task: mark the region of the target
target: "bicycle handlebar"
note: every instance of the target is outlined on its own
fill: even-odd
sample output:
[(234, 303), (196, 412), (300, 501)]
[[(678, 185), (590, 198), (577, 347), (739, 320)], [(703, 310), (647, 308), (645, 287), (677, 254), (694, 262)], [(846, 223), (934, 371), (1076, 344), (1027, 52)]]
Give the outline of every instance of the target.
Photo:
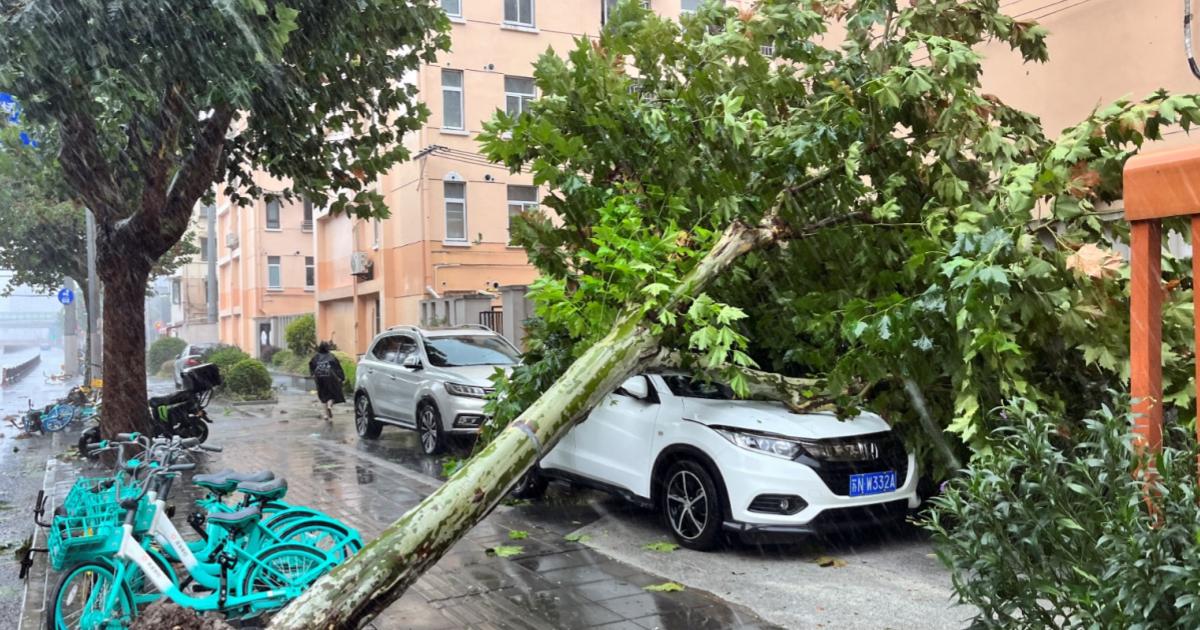
[(118, 433), (116, 436), (117, 439), (124, 441), (136, 441), (140, 436), (140, 434), (136, 432), (130, 433)]
[(165, 469), (170, 472), (181, 472), (194, 470), (196, 467), (196, 463), (184, 463), (180, 464), (172, 464)]
[(218, 446), (199, 444), (198, 447), (201, 450), (212, 452), (223, 452), (223, 448)]

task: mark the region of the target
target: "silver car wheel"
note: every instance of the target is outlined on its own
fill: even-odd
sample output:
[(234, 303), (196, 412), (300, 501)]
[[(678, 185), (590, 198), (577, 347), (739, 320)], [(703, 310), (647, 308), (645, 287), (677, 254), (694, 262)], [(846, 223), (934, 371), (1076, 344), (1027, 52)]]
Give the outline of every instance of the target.
[(688, 470), (681, 470), (670, 478), (667, 488), (668, 517), (672, 528), (678, 536), (686, 540), (693, 540), (699, 537), (704, 531), (708, 521), (709, 511), (708, 498), (703, 485), (698, 477)]
[(369, 404), (365, 396), (361, 396), (356, 400), (355, 409), (355, 422), (356, 428), (359, 433), (364, 433), (368, 422), (368, 406)]
[(431, 454), (436, 450), (438, 439), (438, 430), (436, 424), (437, 420), (432, 408), (427, 405), (420, 410), (419, 430), (421, 443), (425, 452)]

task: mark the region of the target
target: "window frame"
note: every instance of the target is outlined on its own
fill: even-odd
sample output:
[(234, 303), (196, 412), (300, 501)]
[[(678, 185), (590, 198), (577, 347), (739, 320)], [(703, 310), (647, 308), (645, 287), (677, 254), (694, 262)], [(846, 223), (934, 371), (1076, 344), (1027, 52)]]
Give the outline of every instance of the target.
[[(443, 181), (444, 221), (444, 241), (455, 243), (467, 243), (469, 232), (468, 226), (467, 189), (466, 181)], [(461, 205), (462, 225), (462, 238), (451, 237), (450, 232), (450, 212), (449, 207), (450, 203), (458, 203)], [(450, 197), (449, 192), (449, 186), (461, 186), (461, 197)]]
[[(515, 215), (514, 208), (521, 208), (515, 214), (521, 214), (530, 210), (540, 208), (540, 187), (531, 185), (520, 185), (508, 184), (506, 191), (508, 214), (508, 240), (507, 245), (511, 247), (515, 246), (512, 239), (512, 220)], [(518, 189), (533, 189), (535, 198), (533, 201), (519, 200), (512, 199), (513, 188)]]
[(442, 9), (448, 17), (453, 18), (463, 18), (462, 7), (463, 0), (454, 0), (457, 4), (458, 8), (457, 12), (452, 13), (445, 7), (447, 0), (441, 0), (440, 4)]
[(308, 232), (312, 232), (314, 228), (314, 218), (315, 210), (313, 202), (307, 198), (303, 198), (303, 204), (302, 223), (301, 227), (302, 231)]
[[(511, 117), (515, 118), (528, 111), (530, 105), (537, 97), (537, 89), (535, 80), (531, 77), (527, 77), (514, 75), (504, 75), (505, 112)], [(509, 79), (529, 81), (531, 92), (514, 92), (509, 90)], [(514, 114), (509, 106), (509, 98), (516, 98), (518, 105), (518, 111)]]
[[(268, 290), (282, 290), (282, 256), (269, 256), (267, 258), (267, 275), (266, 284)], [(274, 267), (277, 283), (272, 285), (272, 267)], [(275, 262), (272, 262), (273, 258)]]
[[(530, 29), (536, 28), (536, 0), (513, 0), (515, 4), (517, 12), (516, 19), (509, 19), (507, 12), (507, 0), (505, 0), (502, 12), (503, 24), (507, 26)], [(529, 11), (528, 22), (519, 21), (521, 10), (521, 3), (528, 1)]]
[(305, 256), (305, 289), (310, 291), (315, 290), (316, 271), (315, 260), (315, 256)]
[[(443, 68), (441, 72), (441, 82), (443, 103), (442, 104), (442, 130), (466, 131), (465, 92), (465, 74), (463, 70), (459, 70)], [(448, 124), (447, 114), (448, 92), (456, 93), (459, 107), (459, 126), (452, 126)], [(449, 74), (456, 74), (459, 78), (459, 86), (446, 86), (446, 76)]]
[(198, 237), (199, 245), (199, 262), (208, 262), (209, 258), (209, 238), (205, 236)]
[[(265, 213), (264, 220), (265, 229), (269, 231), (282, 231), (282, 225), (281, 217), (282, 213), (282, 203), (277, 199), (272, 200), (268, 200), (265, 205)], [(272, 207), (274, 207), (274, 221), (272, 221)]]

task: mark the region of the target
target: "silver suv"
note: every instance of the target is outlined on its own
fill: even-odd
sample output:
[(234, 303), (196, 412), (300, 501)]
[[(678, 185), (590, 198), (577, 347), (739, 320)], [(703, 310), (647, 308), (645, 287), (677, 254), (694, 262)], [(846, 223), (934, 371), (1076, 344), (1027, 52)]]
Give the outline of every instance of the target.
[(497, 368), (509, 369), (520, 361), (518, 350), (503, 337), (482, 326), (469, 326), (447, 329), (426, 329), (409, 326), (396, 326), (377, 336), (356, 368), (355, 423), (358, 435), (367, 439), (377, 439), (385, 423), (418, 431), (423, 452), (432, 455), (443, 450), (450, 434), (476, 434), (486, 417), (483, 409), (486, 395), (492, 391), (490, 377)]

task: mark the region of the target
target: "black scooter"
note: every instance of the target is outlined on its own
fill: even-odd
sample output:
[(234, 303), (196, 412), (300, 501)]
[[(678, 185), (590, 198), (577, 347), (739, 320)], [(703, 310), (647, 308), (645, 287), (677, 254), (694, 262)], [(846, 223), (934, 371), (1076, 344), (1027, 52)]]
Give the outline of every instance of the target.
[[(214, 364), (202, 364), (182, 371), (183, 389), (167, 395), (149, 398), (147, 411), (154, 437), (170, 437), (178, 435), (183, 438), (197, 438), (201, 444), (207, 440), (209, 433), (208, 425), (212, 423), (205, 409), (211, 398), (213, 390), (223, 382), (218, 369)], [(99, 443), (102, 439), (100, 427), (94, 426), (84, 431), (79, 439), (78, 448), (81, 457), (93, 457), (91, 445)]]

